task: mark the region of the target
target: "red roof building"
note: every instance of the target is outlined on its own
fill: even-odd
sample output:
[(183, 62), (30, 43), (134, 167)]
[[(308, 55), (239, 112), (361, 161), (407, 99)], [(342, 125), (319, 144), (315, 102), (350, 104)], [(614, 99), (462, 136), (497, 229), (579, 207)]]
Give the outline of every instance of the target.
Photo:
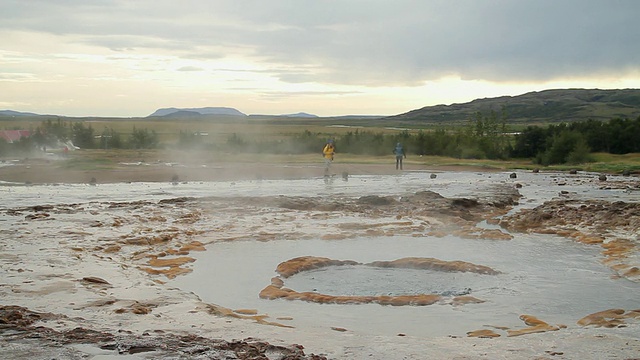
[(13, 143), (19, 140), (24, 137), (29, 137), (32, 133), (28, 130), (0, 130), (0, 138), (4, 140), (8, 143)]

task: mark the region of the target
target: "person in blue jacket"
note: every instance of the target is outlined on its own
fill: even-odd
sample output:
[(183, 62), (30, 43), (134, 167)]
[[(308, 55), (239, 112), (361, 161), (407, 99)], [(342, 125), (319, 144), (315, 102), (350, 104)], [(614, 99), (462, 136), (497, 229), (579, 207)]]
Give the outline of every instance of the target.
[(393, 151), (396, 157), (396, 170), (400, 169), (401, 171), (403, 168), (403, 158), (407, 158), (403, 147), (401, 143), (399, 141)]

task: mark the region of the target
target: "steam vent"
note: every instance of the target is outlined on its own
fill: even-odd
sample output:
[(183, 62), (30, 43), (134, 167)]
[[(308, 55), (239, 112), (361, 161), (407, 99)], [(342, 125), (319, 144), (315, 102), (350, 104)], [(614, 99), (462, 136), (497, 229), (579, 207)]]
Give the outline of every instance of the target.
[(281, 263), (277, 266), (276, 271), (279, 275), (271, 279), (271, 284), (264, 288), (259, 294), (260, 298), (272, 300), (276, 299), (299, 300), (319, 303), (354, 304), (377, 303), (383, 305), (403, 306), (408, 305), (420, 306), (429, 305), (440, 302), (448, 302), (454, 305), (460, 305), (468, 303), (481, 303), (485, 301), (467, 295), (472, 291), (468, 289), (460, 291), (450, 291), (442, 293), (430, 293), (383, 295), (335, 295), (325, 294), (315, 291), (309, 291), (301, 292), (285, 287), (284, 279), (290, 278), (294, 275), (315, 270), (344, 267), (378, 269), (409, 269), (423, 271), (450, 273), (472, 273), (489, 276), (501, 273), (489, 267), (462, 261), (445, 261), (433, 258), (408, 257), (390, 261), (376, 261), (365, 264), (350, 260), (338, 260), (321, 257), (305, 256), (291, 259)]

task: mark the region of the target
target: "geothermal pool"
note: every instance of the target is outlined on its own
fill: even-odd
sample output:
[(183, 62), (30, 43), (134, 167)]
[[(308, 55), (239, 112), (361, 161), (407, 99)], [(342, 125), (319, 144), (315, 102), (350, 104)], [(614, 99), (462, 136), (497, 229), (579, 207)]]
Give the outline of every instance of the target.
[[(522, 327), (521, 314), (532, 314), (551, 324), (573, 324), (586, 315), (609, 308), (637, 308), (640, 295), (640, 285), (623, 279), (611, 280), (612, 272), (598, 261), (599, 256), (597, 248), (576, 244), (563, 238), (537, 235), (518, 236), (510, 241), (490, 241), (468, 240), (452, 237), (428, 239), (399, 237), (357, 239), (254, 242), (244, 241), (209, 245), (207, 252), (197, 255), (193, 273), (175, 280), (172, 285), (199, 295), (204, 301), (236, 309), (255, 309), (270, 316), (270, 320), (303, 329), (337, 327), (360, 333), (394, 335), (401, 333), (419, 336), (463, 336), (469, 331), (493, 326)], [(390, 260), (406, 257), (433, 257), (444, 260), (462, 260), (489, 266), (503, 273), (498, 275), (484, 275), (468, 273), (452, 273), (411, 269), (379, 269), (360, 266), (337, 266), (299, 273), (285, 280), (285, 286), (298, 291), (313, 291), (334, 295), (365, 295), (464, 292), (469, 289), (471, 295), (487, 302), (457, 306), (449, 304), (437, 304), (426, 306), (386, 306), (375, 304), (319, 304), (301, 301), (259, 299), (258, 294), (269, 282), (278, 263), (294, 257), (310, 255), (363, 262)], [(277, 318), (292, 319), (283, 321)]]

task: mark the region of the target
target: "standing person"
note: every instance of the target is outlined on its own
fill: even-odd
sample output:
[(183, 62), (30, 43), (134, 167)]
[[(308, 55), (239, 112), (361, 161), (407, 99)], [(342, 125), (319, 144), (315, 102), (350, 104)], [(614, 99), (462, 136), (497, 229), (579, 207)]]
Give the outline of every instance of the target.
[(335, 148), (334, 141), (330, 139), (325, 145), (323, 149), (323, 155), (325, 162), (325, 175), (328, 175), (330, 166), (332, 161), (333, 161), (335, 152)]
[(393, 151), (393, 152), (396, 156), (396, 170), (400, 169), (401, 171), (403, 168), (403, 158), (407, 158), (403, 147), (401, 143), (399, 141)]

